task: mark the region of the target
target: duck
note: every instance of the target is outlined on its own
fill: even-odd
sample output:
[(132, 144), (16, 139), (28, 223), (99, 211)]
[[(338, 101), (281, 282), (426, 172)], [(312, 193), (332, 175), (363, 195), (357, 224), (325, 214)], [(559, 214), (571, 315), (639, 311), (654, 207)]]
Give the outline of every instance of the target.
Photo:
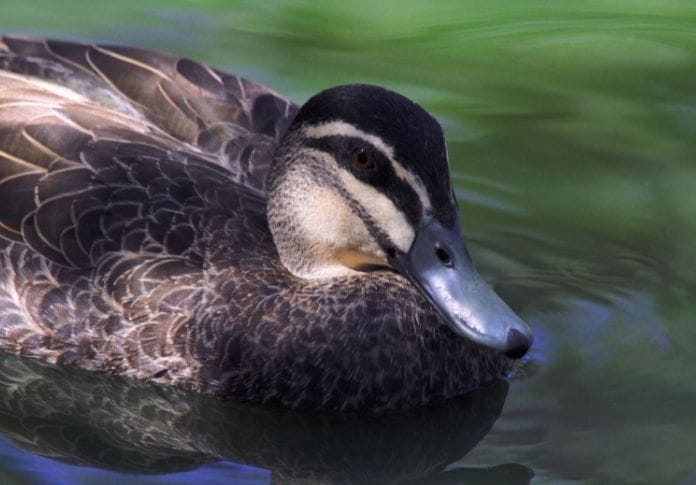
[(448, 154), (441, 125), (424, 108), (394, 91), (365, 83), (330, 87), (298, 106), (268, 88), (188, 59), (138, 48), (5, 36), (0, 38), (0, 350), (49, 362), (134, 378), (242, 402), (300, 410), (336, 412), (378, 412), (410, 408), (445, 399), (508, 375), (533, 343), (531, 328), (502, 301), (477, 272), (462, 236), (458, 205), (449, 175)]

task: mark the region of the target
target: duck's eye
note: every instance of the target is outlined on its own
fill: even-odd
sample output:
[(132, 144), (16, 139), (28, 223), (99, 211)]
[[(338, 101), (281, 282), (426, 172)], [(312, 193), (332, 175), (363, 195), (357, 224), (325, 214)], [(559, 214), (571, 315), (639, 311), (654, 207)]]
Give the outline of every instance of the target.
[(358, 149), (353, 152), (351, 162), (354, 168), (361, 171), (369, 171), (375, 168), (375, 163), (373, 157), (364, 150)]

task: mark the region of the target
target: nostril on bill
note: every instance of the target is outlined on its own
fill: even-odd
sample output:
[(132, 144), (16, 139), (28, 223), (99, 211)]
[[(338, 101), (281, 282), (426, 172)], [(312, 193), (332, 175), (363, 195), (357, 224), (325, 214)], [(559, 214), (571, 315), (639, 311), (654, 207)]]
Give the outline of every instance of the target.
[(507, 346), (507, 350), (505, 354), (508, 358), (518, 359), (524, 356), (527, 352), (531, 344), (531, 339), (515, 328), (508, 331)]

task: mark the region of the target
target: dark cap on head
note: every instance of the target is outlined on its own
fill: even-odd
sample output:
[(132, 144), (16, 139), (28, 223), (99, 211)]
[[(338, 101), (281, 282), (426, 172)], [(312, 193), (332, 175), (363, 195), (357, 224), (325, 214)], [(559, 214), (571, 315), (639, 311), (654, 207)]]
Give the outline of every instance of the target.
[(406, 169), (417, 175), (422, 181), (431, 199), (435, 217), (448, 227), (454, 223), (456, 216), (456, 206), (450, 192), (450, 184), (447, 154), (443, 132), (439, 124), (430, 114), (417, 104), (402, 95), (378, 86), (363, 84), (352, 84), (327, 89), (309, 99), (298, 112), (291, 126), (291, 130), (300, 128), (304, 125), (315, 125), (332, 121), (343, 121), (369, 134), (376, 135), (393, 148), (396, 159)]

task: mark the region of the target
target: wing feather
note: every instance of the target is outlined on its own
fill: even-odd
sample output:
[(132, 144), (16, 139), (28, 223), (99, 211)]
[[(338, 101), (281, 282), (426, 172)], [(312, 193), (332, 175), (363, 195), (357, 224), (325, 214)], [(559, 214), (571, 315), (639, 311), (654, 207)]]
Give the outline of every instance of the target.
[[(182, 331), (198, 332), (190, 323), (192, 311), (213, 297), (204, 283), (210, 264), (220, 264), (215, 258), (235, 253), (235, 241), (220, 240), (220, 228), (242, 224), (244, 238), (270, 238), (265, 225), (264, 179), (278, 142), (295, 112), (295, 106), (265, 88), (188, 60), (136, 49), (11, 38), (0, 39), (0, 307), (4, 311), (2, 347), (46, 359), (124, 373), (158, 374), (169, 369), (184, 369), (170, 378), (186, 380), (199, 365), (197, 348), (176, 348), (173, 335)], [(189, 345), (178, 336), (179, 345)]]
[[(5, 210), (0, 211), (0, 235), (13, 241), (22, 242), (52, 261), (62, 265), (77, 267), (93, 267), (107, 252), (135, 248), (152, 253), (184, 254), (186, 245), (193, 242), (195, 235), (187, 219), (197, 210), (216, 208), (229, 211), (241, 207), (242, 199), (247, 200), (244, 210), (263, 212), (263, 195), (254, 188), (236, 184), (237, 178), (228, 168), (218, 165), (214, 157), (174, 138), (150, 123), (108, 109), (71, 91), (11, 73), (0, 71), (0, 203)], [(20, 107), (13, 103), (20, 99), (26, 105)]]
[[(168, 135), (212, 155), (217, 162), (231, 170), (237, 181), (259, 190), (264, 190), (264, 181), (276, 146), (297, 111), (297, 106), (269, 89), (239, 77), (218, 71), (192, 60), (136, 48), (99, 45), (92, 46), (74, 43), (3, 37), (0, 42), (0, 68), (50, 81), (73, 90), (76, 96), (81, 96), (110, 111), (149, 122)], [(94, 127), (84, 121), (97, 122), (94, 107), (85, 121), (76, 108), (72, 119), (87, 131)]]

